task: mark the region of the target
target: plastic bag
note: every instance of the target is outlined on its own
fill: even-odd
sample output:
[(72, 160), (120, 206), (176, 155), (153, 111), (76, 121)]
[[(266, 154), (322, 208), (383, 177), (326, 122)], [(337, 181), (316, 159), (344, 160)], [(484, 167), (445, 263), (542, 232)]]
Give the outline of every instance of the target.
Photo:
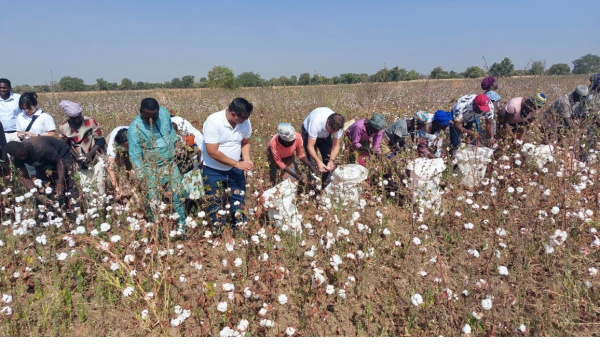
[(269, 218), (273, 219), (277, 227), (281, 228), (285, 225), (293, 232), (300, 233), (302, 228), (302, 216), (298, 211), (295, 202), (297, 190), (297, 185), (289, 179), (286, 179), (272, 188), (264, 192), (262, 196), (264, 200), (263, 206), (268, 209), (268, 214)]
[(492, 149), (485, 147), (469, 145), (462, 143), (459, 148), (454, 153), (454, 158), (457, 162), (462, 184), (469, 188), (473, 188), (480, 185), (485, 176), (487, 168), (487, 165), (491, 160), (493, 153)]
[(325, 189), (325, 196), (334, 198), (346, 205), (358, 205), (359, 197), (362, 191), (361, 183), (367, 179), (368, 171), (365, 167), (358, 164), (348, 164), (337, 167), (333, 172), (331, 182)]
[(525, 158), (527, 162), (533, 161), (538, 169), (540, 170), (544, 168), (545, 164), (554, 160), (553, 155), (553, 146), (549, 145), (539, 145), (539, 146), (529, 143), (524, 143), (521, 149), (521, 153)]
[(441, 205), (441, 197), (443, 192), (439, 187), (442, 173), (446, 168), (446, 166), (443, 159), (439, 158), (432, 159), (424, 158), (417, 158), (417, 159), (410, 161), (406, 169), (411, 171), (411, 181), (410, 185), (412, 190), (413, 200), (421, 207), (425, 207), (431, 209), (439, 209)]

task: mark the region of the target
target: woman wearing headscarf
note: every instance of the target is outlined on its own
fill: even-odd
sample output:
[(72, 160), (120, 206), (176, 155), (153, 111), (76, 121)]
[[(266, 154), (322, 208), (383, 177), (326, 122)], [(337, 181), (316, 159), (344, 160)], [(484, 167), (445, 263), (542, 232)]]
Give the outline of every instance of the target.
[(368, 158), (370, 154), (381, 154), (381, 143), (386, 125), (387, 125), (384, 117), (379, 114), (374, 114), (372, 118), (368, 120), (366, 118), (360, 119), (353, 123), (345, 132), (347, 139), (351, 145), (352, 149), (358, 152), (357, 161), (361, 165), (365, 166)]
[(298, 172), (298, 167), (295, 156), (297, 156), (304, 164), (310, 168), (312, 173), (317, 173), (316, 167), (311, 164), (304, 151), (302, 138), (300, 134), (296, 132), (293, 126), (289, 123), (280, 123), (278, 126), (278, 133), (273, 136), (267, 148), (267, 157), (269, 162), (271, 183), (274, 184), (279, 180), (284, 180), (291, 176), (300, 181), (303, 181)]

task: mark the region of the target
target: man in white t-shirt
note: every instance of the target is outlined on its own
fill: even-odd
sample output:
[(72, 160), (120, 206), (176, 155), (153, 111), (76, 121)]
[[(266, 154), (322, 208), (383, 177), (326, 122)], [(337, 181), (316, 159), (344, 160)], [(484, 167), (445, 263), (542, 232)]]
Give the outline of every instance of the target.
[[(329, 108), (325, 107), (321, 107), (313, 110), (305, 119), (302, 125), (302, 137), (305, 149), (308, 159), (322, 174), (322, 183), (324, 187), (330, 182), (331, 174), (335, 167), (335, 160), (339, 153), (343, 135), (344, 117), (340, 114), (334, 112)], [(322, 162), (317, 156), (317, 148), (322, 156)]]
[(22, 111), (19, 107), (19, 100), (21, 95), (11, 92), (11, 83), (8, 79), (2, 78), (0, 80), (0, 121), (3, 126), (6, 139), (6, 142), (15, 141), (20, 141), (17, 135), (16, 123), (17, 117)]
[[(253, 163), (250, 159), (250, 145), (251, 125), (249, 119), (253, 109), (253, 105), (243, 98), (238, 97), (231, 102), (227, 109), (211, 114), (204, 123), (203, 128), (204, 139), (202, 145), (203, 178), (206, 179), (206, 193), (209, 197), (210, 204), (209, 211), (214, 224), (219, 231), (227, 220), (227, 214), (230, 214), (237, 227), (242, 227), (246, 223), (245, 206), (246, 190), (245, 171), (253, 170)], [(230, 208), (226, 210), (225, 196), (228, 192)]]

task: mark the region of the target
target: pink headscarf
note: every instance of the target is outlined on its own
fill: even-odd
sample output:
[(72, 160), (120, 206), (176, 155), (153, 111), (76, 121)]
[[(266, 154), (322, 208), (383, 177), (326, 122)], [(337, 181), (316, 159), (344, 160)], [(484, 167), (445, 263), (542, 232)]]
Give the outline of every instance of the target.
[(68, 117), (76, 117), (80, 115), (82, 111), (82, 110), (79, 104), (77, 103), (72, 102), (68, 100), (62, 100), (59, 105), (60, 107)]

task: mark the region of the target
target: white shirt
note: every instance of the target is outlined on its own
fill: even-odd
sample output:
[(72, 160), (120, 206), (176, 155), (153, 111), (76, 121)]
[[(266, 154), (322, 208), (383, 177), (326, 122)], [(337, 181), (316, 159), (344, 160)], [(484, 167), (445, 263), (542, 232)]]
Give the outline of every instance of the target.
[(116, 146), (115, 142), (115, 138), (118, 132), (123, 129), (128, 129), (128, 126), (120, 126), (114, 129), (113, 129), (109, 135), (107, 147), (107, 153), (109, 157), (109, 158), (116, 159), (116, 155), (115, 146)]
[[(27, 116), (24, 111), (17, 116), (16, 125), (16, 130), (19, 131), (25, 132), (32, 120), (33, 116), (37, 116), (30, 129), (29, 132), (36, 134), (45, 134), (51, 131), (56, 130), (56, 126), (52, 116), (50, 114), (46, 113), (39, 107), (32, 116)], [(26, 136), (25, 136), (25, 139), (31, 138)]]
[(175, 117), (171, 117), (171, 122), (176, 124), (178, 129), (178, 133), (189, 134), (194, 135), (194, 140), (197, 145), (201, 145), (203, 141), (203, 137), (202, 133), (198, 130), (188, 121), (178, 116), (173, 116)]
[[(303, 123), (303, 126), (306, 131), (311, 139), (323, 138), (327, 138), (329, 136), (329, 132), (327, 130), (327, 120), (330, 115), (336, 113), (329, 108), (325, 107), (321, 107), (313, 110), (306, 118)], [(343, 135), (343, 128), (332, 134), (333, 138), (340, 139)]]
[(251, 134), (251, 125), (249, 119), (240, 124), (236, 124), (234, 129), (226, 119), (226, 110), (221, 111), (211, 114), (204, 123), (203, 127), (204, 139), (202, 145), (203, 165), (218, 170), (227, 171), (232, 168), (211, 158), (206, 149), (206, 144), (218, 144), (218, 150), (223, 153), (228, 157), (237, 161), (241, 158), (241, 143), (243, 139), (249, 139)]
[(0, 121), (2, 124), (5, 132), (12, 131), (16, 131), (16, 122), (18, 115), (22, 113), (22, 111), (19, 106), (19, 100), (21, 95), (11, 92), (9, 97), (6, 101), (0, 98)]

